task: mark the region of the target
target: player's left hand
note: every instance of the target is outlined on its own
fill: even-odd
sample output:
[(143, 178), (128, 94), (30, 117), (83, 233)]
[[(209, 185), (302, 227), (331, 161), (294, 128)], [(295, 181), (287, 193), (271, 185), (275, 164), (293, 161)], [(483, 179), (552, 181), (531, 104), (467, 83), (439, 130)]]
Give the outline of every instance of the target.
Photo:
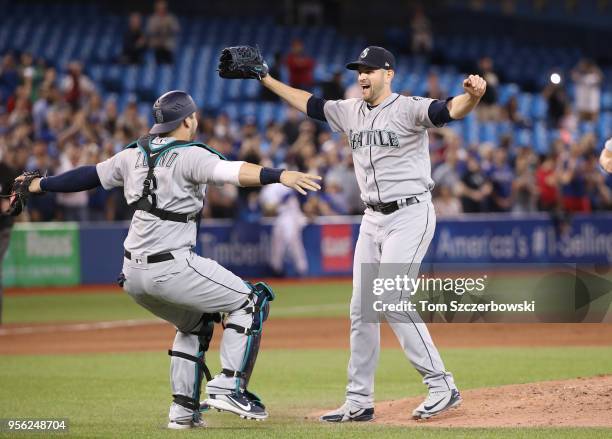
[(484, 95), (486, 88), (486, 82), (483, 78), (478, 75), (471, 75), (463, 81), (463, 85), (464, 91), (475, 98), (480, 99)]
[(306, 190), (313, 191), (317, 191), (321, 189), (321, 186), (316, 182), (321, 180), (323, 178), (317, 175), (307, 174), (295, 171), (290, 171), (284, 170), (280, 177), (280, 182), (284, 185), (295, 190), (304, 195), (306, 195)]

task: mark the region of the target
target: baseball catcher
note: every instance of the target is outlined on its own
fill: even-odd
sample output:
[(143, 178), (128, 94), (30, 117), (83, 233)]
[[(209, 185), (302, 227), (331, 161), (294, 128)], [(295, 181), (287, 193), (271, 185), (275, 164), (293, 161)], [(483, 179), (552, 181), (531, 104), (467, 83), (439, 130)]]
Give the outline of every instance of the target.
[[(12, 213), (22, 210), (30, 194), (44, 192), (77, 192), (101, 186), (106, 189), (123, 186), (126, 199), (135, 211), (124, 246), (123, 270), (118, 281), (135, 302), (177, 327), (174, 343), (169, 352), (172, 399), (170, 407), (168, 429), (185, 429), (205, 426), (200, 410), (209, 407), (233, 413), (248, 419), (265, 419), (268, 414), (262, 401), (247, 388), (256, 361), (264, 326), (274, 294), (266, 283), (249, 284), (213, 260), (200, 257), (192, 251), (196, 244), (197, 220), (202, 207), (207, 185), (228, 183), (238, 186), (257, 186), (279, 183), (303, 193), (319, 190), (318, 176), (280, 169), (267, 168), (241, 161), (230, 161), (211, 147), (194, 140), (197, 128), (196, 105), (189, 94), (176, 90), (162, 95), (153, 106), (154, 124), (147, 135), (130, 144), (121, 152), (95, 166), (84, 166), (53, 177), (25, 173), (16, 180)], [(213, 334), (214, 322), (220, 320), (219, 312), (226, 315), (220, 353), (222, 370), (214, 377), (209, 372), (204, 358)], [(209, 398), (200, 404), (200, 390), (204, 375), (207, 380), (206, 390)]]

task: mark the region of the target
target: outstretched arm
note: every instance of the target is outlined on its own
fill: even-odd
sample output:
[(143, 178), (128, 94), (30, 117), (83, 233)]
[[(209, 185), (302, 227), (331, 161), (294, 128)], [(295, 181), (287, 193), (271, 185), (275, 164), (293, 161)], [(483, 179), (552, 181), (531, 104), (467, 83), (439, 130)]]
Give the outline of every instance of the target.
[(78, 192), (92, 189), (101, 185), (101, 183), (95, 166), (82, 166), (56, 176), (39, 178), (32, 180), (29, 187), (29, 191), (33, 193), (48, 192)]
[(451, 99), (447, 104), (451, 119), (462, 119), (474, 109), (484, 94), (486, 89), (486, 81), (481, 77), (477, 75), (471, 75), (463, 81), (464, 93)]
[(212, 171), (212, 176), (211, 180), (216, 183), (227, 183), (243, 187), (261, 186), (269, 184), (280, 183), (305, 195), (307, 191), (318, 191), (322, 187), (317, 183), (322, 178), (319, 176), (281, 169), (268, 168), (258, 165), (241, 161), (218, 161)]
[(303, 90), (291, 87), (272, 77), (269, 74), (262, 78), (261, 82), (264, 86), (284, 100), (291, 106), (305, 114), (307, 114), (307, 104), (312, 94)]

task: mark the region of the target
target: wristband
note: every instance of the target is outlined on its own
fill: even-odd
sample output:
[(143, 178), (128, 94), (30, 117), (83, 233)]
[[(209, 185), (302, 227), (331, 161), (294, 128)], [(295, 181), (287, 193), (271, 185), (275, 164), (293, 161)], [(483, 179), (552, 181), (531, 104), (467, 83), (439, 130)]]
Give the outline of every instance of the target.
[(611, 152), (612, 152), (612, 138), (609, 138), (605, 144), (605, 149)]
[(263, 167), (260, 172), (260, 181), (261, 185), (273, 184), (274, 183), (279, 183), (281, 175), (285, 170), (284, 169), (270, 168)]

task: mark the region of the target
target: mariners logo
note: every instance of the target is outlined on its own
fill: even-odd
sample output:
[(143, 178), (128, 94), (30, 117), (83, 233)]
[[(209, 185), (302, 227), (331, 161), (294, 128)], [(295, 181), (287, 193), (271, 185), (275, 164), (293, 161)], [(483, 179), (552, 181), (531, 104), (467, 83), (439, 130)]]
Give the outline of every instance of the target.
[(364, 49), (360, 55), (361, 60), (362, 59), (366, 57), (369, 51), (369, 48), (365, 48), (367, 49)]
[(156, 123), (163, 123), (164, 120), (162, 110), (160, 109), (156, 109), (155, 112), (155, 117)]

